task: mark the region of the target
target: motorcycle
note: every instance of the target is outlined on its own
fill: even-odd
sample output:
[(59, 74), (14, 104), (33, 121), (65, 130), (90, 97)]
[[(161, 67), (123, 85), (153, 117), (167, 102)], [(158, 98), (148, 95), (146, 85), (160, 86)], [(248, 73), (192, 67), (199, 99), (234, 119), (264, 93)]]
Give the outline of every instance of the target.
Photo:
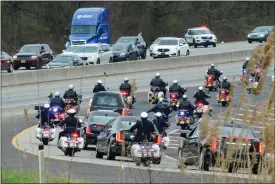
[(58, 106), (52, 106), (54, 107), (50, 107), (49, 110), (50, 115), (50, 119), (53, 119), (53, 124), (56, 125), (60, 123), (62, 121), (67, 117), (67, 116), (66, 112), (65, 114), (62, 108)]
[(170, 93), (170, 100), (169, 98), (171, 108), (174, 110), (177, 110), (179, 106), (180, 102), (179, 98), (179, 94), (177, 93)]
[(242, 72), (240, 76), (240, 81), (243, 81), (243, 79), (246, 74), (246, 70), (244, 69), (242, 69)]
[[(159, 144), (160, 146), (161, 141), (161, 137), (159, 134), (153, 133), (151, 135), (152, 140), (156, 140), (154, 141), (152, 141), (146, 140), (141, 143), (133, 143), (130, 147), (130, 154), (137, 166), (140, 166), (141, 164), (146, 167), (148, 167), (152, 161), (153, 164), (159, 164), (161, 163), (161, 159), (162, 153), (161, 155)], [(132, 141), (134, 138), (133, 134), (131, 137)]]
[(77, 102), (73, 99), (65, 99), (66, 106), (65, 107), (65, 112), (66, 112), (71, 109), (77, 110), (75, 111), (78, 112), (78, 107)]
[(131, 108), (133, 107), (134, 100), (133, 102), (133, 97), (129, 95), (127, 91), (121, 90), (120, 91), (121, 96), (122, 95), (124, 100), (130, 109)]
[(204, 84), (205, 88), (206, 88), (210, 91), (212, 91), (214, 88), (216, 92), (217, 90), (217, 81), (216, 83), (214, 75), (208, 75), (205, 77), (206, 79), (204, 82)]
[(83, 149), (84, 145), (84, 140), (80, 135), (79, 131), (74, 131), (70, 133), (69, 133), (64, 136), (60, 137), (60, 140), (58, 142), (58, 148), (62, 150), (64, 152), (65, 156), (70, 156), (70, 157), (74, 156), (75, 152), (79, 152)]
[(165, 151), (169, 145), (170, 141), (170, 139), (168, 135), (164, 132), (162, 132), (161, 137), (161, 143), (160, 145)]
[(216, 100), (219, 102), (217, 103), (221, 103), (223, 107), (229, 104), (230, 100), (231, 100), (229, 94), (229, 90), (223, 89), (221, 89), (219, 93), (216, 95)]
[(187, 111), (189, 110), (180, 110), (179, 109), (178, 114), (175, 119), (175, 124), (176, 122), (177, 126), (181, 126), (182, 129), (189, 129), (191, 124), (194, 122), (194, 121), (189, 112)]
[(149, 104), (157, 104), (159, 100), (162, 96), (164, 96), (163, 92), (161, 92), (159, 87), (152, 86), (149, 92), (148, 93), (148, 100)]
[(52, 128), (48, 123), (46, 124), (42, 127), (38, 127), (36, 130), (36, 138), (40, 140), (44, 145), (48, 145), (49, 142), (54, 140), (56, 133), (56, 129), (53, 125)]
[(249, 80), (248, 89), (247, 87), (248, 93), (248, 94), (252, 94), (251, 93), (255, 94), (257, 88), (258, 82), (255, 81), (255, 77), (250, 77)]
[(194, 105), (196, 105), (196, 109), (194, 110), (194, 114), (199, 118), (201, 118), (204, 112), (208, 109), (208, 105), (205, 105), (203, 101), (199, 101)]

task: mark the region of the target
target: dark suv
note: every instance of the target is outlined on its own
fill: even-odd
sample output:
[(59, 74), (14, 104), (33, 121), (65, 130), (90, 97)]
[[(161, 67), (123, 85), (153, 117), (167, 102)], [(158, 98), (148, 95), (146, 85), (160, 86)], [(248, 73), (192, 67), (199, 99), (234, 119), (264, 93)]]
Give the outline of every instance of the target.
[(141, 33), (136, 36), (132, 36), (122, 37), (119, 38), (116, 43), (130, 43), (136, 45), (137, 49), (138, 47), (140, 57), (143, 59), (146, 59), (147, 46), (145, 41), (144, 40), (142, 36), (142, 33)]
[(53, 58), (53, 52), (47, 44), (29, 44), (22, 46), (18, 52), (18, 53), (13, 56), (14, 65), (14, 69), (17, 70), (21, 67), (26, 67), (24, 68), (29, 69), (32, 67), (36, 67), (34, 68), (39, 69), (43, 67), (41, 66), (48, 64)]

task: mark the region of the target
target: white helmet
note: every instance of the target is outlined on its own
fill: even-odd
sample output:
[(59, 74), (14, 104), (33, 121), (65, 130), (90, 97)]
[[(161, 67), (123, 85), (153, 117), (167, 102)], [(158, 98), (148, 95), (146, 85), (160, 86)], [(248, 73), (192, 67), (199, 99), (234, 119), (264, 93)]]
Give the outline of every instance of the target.
[(203, 90), (203, 87), (201, 86), (197, 89), (202, 90)]
[(213, 63), (212, 62), (211, 67), (214, 67), (216, 65)]
[(45, 105), (44, 103), (44, 108), (48, 109), (49, 107), (50, 109), (50, 106), (47, 102)]
[(251, 58), (247, 57), (246, 56), (245, 61), (249, 61), (249, 59)]
[(102, 81), (100, 80), (97, 81), (98, 84), (102, 84)]
[(66, 112), (69, 114), (75, 114), (76, 112), (76, 110), (74, 109), (70, 109), (70, 110)]
[(177, 80), (173, 80), (173, 83), (176, 84), (179, 82)]
[(227, 77), (225, 76), (224, 75), (223, 80), (227, 80)]
[(156, 73), (156, 77), (159, 77), (160, 75), (160, 73)]
[(68, 86), (70, 87), (68, 88), (73, 90), (74, 88), (75, 87), (71, 84)]
[(187, 95), (185, 93), (182, 97), (183, 99), (187, 99)]
[(60, 97), (60, 93), (58, 91), (54, 93), (55, 98), (56, 97)]
[(142, 112), (140, 116), (140, 117), (146, 119), (144, 118), (148, 118), (148, 116), (147, 112)]
[(130, 80), (127, 78), (124, 79), (125, 82)]
[(155, 117), (161, 117), (163, 115), (159, 112), (158, 111), (155, 115), (157, 116)]

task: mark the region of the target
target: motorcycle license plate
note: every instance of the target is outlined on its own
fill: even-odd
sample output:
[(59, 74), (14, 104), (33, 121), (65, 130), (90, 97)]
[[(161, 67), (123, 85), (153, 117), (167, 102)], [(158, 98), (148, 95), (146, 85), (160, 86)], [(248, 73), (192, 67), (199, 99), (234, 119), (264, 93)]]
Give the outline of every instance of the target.
[(76, 143), (72, 143), (71, 141), (70, 146), (71, 147), (76, 147)]
[(26, 63), (26, 61), (25, 60), (21, 60), (21, 63)]
[(211, 87), (213, 85), (209, 84), (208, 87)]
[(49, 134), (43, 134), (44, 139), (45, 138), (48, 138), (49, 136)]

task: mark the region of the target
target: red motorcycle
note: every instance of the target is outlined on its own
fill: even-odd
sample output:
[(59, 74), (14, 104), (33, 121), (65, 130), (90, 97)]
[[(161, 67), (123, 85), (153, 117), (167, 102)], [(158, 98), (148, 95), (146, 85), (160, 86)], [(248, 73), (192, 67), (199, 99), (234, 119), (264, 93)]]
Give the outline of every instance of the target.
[(217, 91), (217, 85), (215, 80), (215, 76), (213, 75), (208, 75), (207, 74), (206, 79), (204, 82), (205, 89), (206, 88), (210, 89), (208, 90), (211, 91), (214, 89)]
[(71, 109), (77, 110), (75, 111), (78, 112), (78, 107), (77, 102), (73, 99), (65, 99), (66, 107), (65, 105), (65, 110), (66, 112)]
[(204, 101), (199, 101), (195, 104), (196, 106), (195, 114), (196, 114), (198, 118), (201, 118), (204, 111), (204, 104), (205, 106)]
[(230, 101), (229, 90), (223, 89), (221, 89), (219, 93), (216, 95), (216, 101), (217, 99), (218, 103), (222, 103), (222, 106), (224, 106), (228, 105)]
[(180, 102), (179, 101), (179, 94), (177, 93), (170, 93), (170, 100), (171, 108), (172, 106), (173, 110), (177, 110), (178, 107)]
[(130, 97), (130, 93), (129, 95), (128, 91), (122, 90), (120, 90), (120, 94), (122, 95), (124, 100), (129, 107), (130, 108), (131, 108), (133, 104), (133, 99), (131, 95)]

